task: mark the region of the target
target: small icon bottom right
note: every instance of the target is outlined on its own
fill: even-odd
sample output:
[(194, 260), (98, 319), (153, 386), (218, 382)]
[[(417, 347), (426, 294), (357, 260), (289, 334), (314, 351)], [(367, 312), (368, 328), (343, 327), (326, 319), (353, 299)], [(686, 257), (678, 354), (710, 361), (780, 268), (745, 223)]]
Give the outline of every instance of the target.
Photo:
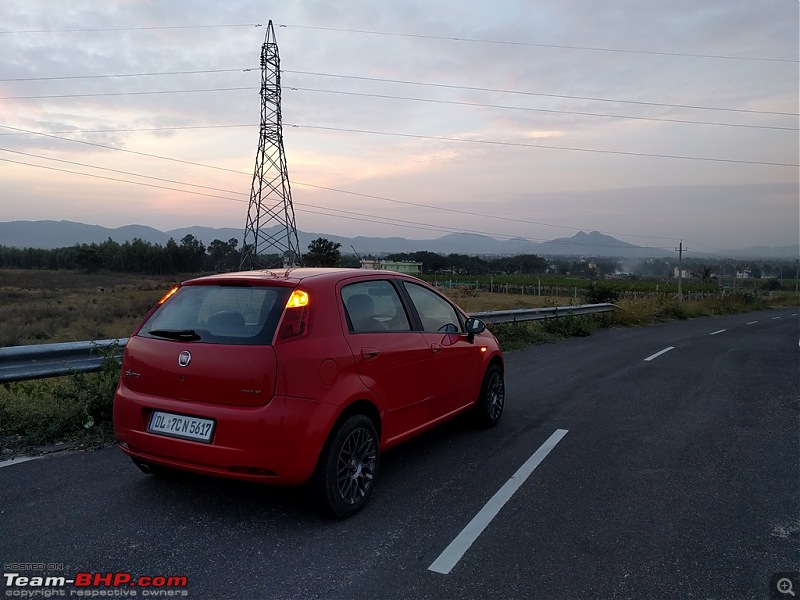
[(773, 574), (770, 579), (770, 598), (787, 600), (789, 598), (796, 598), (798, 593), (797, 587), (800, 580), (800, 573), (796, 572), (782, 572)]

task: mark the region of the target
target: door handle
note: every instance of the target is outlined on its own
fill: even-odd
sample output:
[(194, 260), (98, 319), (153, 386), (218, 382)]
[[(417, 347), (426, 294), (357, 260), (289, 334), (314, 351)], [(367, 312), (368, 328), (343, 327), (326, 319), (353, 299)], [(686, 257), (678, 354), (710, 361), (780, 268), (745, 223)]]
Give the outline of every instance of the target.
[(375, 358), (379, 355), (379, 350), (375, 348), (363, 347), (361, 350), (361, 355), (363, 359), (367, 361), (371, 360)]
[(431, 349), (434, 354), (438, 353), (442, 350), (442, 346), (440, 344), (436, 343), (432, 343), (431, 345)]

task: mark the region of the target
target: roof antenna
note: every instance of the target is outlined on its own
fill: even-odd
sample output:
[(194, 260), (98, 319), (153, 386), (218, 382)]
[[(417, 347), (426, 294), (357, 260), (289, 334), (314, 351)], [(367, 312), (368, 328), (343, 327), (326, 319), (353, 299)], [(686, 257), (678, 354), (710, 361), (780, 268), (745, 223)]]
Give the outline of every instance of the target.
[(364, 263), (363, 265), (363, 260), (356, 250), (352, 244), (351, 243), (351, 248), (355, 254), (358, 259), (361, 266), (363, 269)]

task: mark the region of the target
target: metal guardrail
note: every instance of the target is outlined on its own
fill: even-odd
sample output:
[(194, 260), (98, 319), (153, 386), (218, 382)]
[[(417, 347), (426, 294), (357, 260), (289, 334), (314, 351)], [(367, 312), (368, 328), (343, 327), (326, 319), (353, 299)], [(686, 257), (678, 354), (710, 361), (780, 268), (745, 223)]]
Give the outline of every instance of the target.
[[(66, 375), (77, 372), (89, 372), (98, 370), (102, 364), (105, 357), (102, 351), (115, 345), (123, 349), (129, 338), (7, 347), (0, 348), (0, 383), (21, 381)], [(490, 324), (513, 323), (570, 316), (576, 316), (614, 311), (616, 307), (612, 304), (592, 304), (587, 305), (477, 312), (470, 315)]]
[(471, 313), (471, 316), (478, 318), (489, 324), (513, 323), (554, 318), (611, 312), (616, 311), (616, 305), (605, 303), (603, 304), (592, 304), (572, 306), (549, 307), (533, 309), (518, 309), (502, 311), (491, 311)]
[(118, 339), (114, 339), (6, 347), (0, 348), (0, 383), (20, 381), (66, 375), (77, 372), (89, 372), (99, 370), (105, 357), (102, 351), (115, 345), (123, 349), (128, 338)]

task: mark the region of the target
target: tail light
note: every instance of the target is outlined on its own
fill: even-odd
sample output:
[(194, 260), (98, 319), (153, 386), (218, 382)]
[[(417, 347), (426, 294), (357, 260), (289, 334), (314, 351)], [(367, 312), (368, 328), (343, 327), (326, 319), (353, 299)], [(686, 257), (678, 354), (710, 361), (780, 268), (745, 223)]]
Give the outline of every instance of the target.
[(295, 289), (292, 293), (287, 301), (286, 305), (276, 339), (278, 341), (293, 339), (301, 337), (306, 334), (308, 330), (310, 313), (309, 300), (309, 294), (303, 290)]

